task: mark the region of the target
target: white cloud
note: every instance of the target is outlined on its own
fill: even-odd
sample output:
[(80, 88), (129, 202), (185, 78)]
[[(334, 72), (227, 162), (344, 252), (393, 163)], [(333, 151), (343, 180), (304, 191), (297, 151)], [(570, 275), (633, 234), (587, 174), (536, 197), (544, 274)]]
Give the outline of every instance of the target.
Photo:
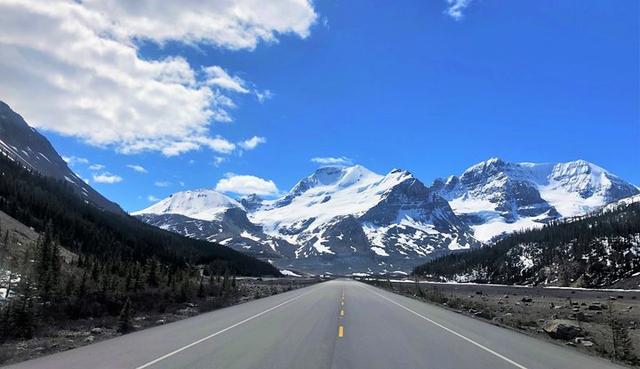
[(236, 148), (235, 144), (234, 144), (219, 136), (213, 138), (201, 138), (197, 140), (200, 144), (207, 146), (213, 150), (217, 152), (227, 154), (232, 152)]
[(171, 186), (171, 182), (165, 181), (157, 181), (153, 184), (157, 187), (167, 187)]
[(449, 15), (449, 16), (458, 21), (464, 17), (463, 11), (469, 6), (472, 0), (446, 0), (448, 5), (447, 9), (445, 10), (445, 14)]
[(136, 172), (141, 173), (148, 173), (147, 169), (140, 165), (132, 164), (130, 164), (126, 166)]
[(123, 178), (117, 175), (112, 174), (108, 172), (103, 172), (105, 173), (98, 174), (94, 174), (93, 177), (93, 181), (98, 183), (109, 184), (113, 184), (121, 182)]
[(152, 0), (138, 0), (134, 2), (118, 0), (86, 0), (87, 7), (102, 13), (109, 13), (118, 23), (119, 27), (115, 31), (115, 37), (123, 39), (139, 38), (149, 39), (161, 44), (167, 41), (178, 40), (196, 44), (200, 43), (211, 44), (230, 49), (254, 49), (260, 41), (275, 42), (279, 34), (292, 33), (304, 38), (309, 35), (310, 27), (315, 21), (317, 17), (310, 0), (232, 0), (217, 1), (197, 0), (167, 0), (160, 2)]
[(207, 85), (214, 86), (240, 93), (247, 93), (250, 91), (244, 86), (246, 82), (239, 77), (235, 76), (231, 76), (224, 70), (218, 66), (212, 66), (204, 68), (206, 76), (206, 80), (205, 82)]
[(266, 138), (257, 136), (253, 136), (253, 137), (244, 141), (238, 143), (238, 146), (245, 150), (252, 150), (254, 149), (260, 144), (266, 143)]
[(310, 0), (272, 0), (265, 2), (253, 0), (216, 1), (194, 0), (138, 1), (100, 0), (73, 1), (69, 0), (0, 0), (0, 73), (3, 77), (3, 99), (36, 127), (79, 138), (92, 145), (112, 147), (121, 152), (159, 151), (167, 155), (175, 155), (205, 147), (223, 153), (231, 152), (229, 141), (220, 149), (219, 141), (225, 139), (210, 135), (211, 121), (232, 121), (230, 112), (236, 105), (226, 92), (247, 89), (245, 82), (217, 67), (223, 79), (218, 79), (213, 85), (207, 84), (207, 73), (192, 67), (183, 57), (172, 55), (156, 59), (142, 58), (139, 54), (139, 45), (145, 41), (162, 45), (169, 40), (191, 45), (207, 44), (229, 49), (253, 49), (261, 42), (276, 42), (281, 34), (291, 34), (306, 38), (317, 17)]
[(271, 99), (274, 95), (272, 91), (268, 90), (264, 90), (260, 91), (258, 90), (254, 90), (254, 94), (255, 94), (257, 98), (260, 103), (264, 103), (266, 101)]
[(223, 163), (225, 159), (224, 157), (223, 157), (218, 156), (214, 157), (213, 165), (216, 167), (218, 167)]
[(69, 166), (73, 166), (79, 164), (88, 164), (89, 160), (85, 158), (81, 157), (71, 156), (62, 156), (62, 158)]
[(148, 195), (147, 198), (148, 201), (151, 202), (156, 202), (160, 201), (160, 199), (153, 195)]
[(250, 175), (237, 175), (232, 173), (228, 173), (225, 178), (221, 179), (217, 184), (215, 190), (222, 192), (230, 192), (242, 195), (254, 194), (263, 195), (275, 195), (279, 192), (275, 183), (271, 180), (262, 179), (262, 178)]
[(93, 164), (89, 166), (89, 169), (93, 171), (99, 171), (104, 169), (105, 167), (104, 165), (100, 164)]
[(339, 156), (341, 157), (315, 157), (310, 160), (313, 162), (322, 165), (351, 165), (353, 164), (353, 160), (343, 156)]

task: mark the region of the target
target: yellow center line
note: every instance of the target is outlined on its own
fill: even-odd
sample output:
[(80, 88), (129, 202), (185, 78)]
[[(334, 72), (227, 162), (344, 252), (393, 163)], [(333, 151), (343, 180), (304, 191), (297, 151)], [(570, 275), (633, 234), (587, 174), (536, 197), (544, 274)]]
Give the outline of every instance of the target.
[[(344, 288), (342, 289), (341, 298), (341, 302), (340, 317), (343, 317), (345, 313), (344, 310), (344, 298), (345, 300), (344, 293)], [(343, 325), (340, 324), (338, 328), (338, 337), (340, 338), (344, 336), (344, 329)]]

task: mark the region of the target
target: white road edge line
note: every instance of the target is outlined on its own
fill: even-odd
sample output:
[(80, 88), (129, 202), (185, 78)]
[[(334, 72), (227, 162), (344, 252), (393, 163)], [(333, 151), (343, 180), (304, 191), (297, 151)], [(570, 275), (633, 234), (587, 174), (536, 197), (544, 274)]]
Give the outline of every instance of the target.
[(401, 304), (394, 301), (371, 289), (367, 287), (360, 285), (360, 287), (365, 289), (396, 305), (429, 322), (464, 340), (492, 354), (521, 369), (528, 369), (528, 368), (483, 345), (457, 332), (423, 315), (418, 313), (412, 309), (408, 308)]
[(252, 320), (278, 308), (282, 306), (300, 298), (312, 292), (313, 291), (307, 291), (307, 292), (287, 300), (279, 304), (261, 312), (223, 329), (210, 335), (200, 339), (160, 357), (142, 365), (135, 368), (136, 369), (142, 369), (147, 368), (178, 353), (188, 349), (203, 342)]

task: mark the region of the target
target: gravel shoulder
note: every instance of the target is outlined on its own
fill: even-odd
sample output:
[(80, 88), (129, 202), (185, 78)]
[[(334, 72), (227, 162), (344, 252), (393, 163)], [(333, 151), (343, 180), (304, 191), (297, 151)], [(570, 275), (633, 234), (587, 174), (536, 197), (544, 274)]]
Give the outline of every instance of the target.
[(469, 284), (447, 284), (422, 281), (419, 283), (381, 280), (371, 281), (367, 282), (407, 296), (445, 307), (458, 313), (488, 321), (494, 324), (513, 329), (522, 333), (562, 345), (569, 346), (588, 354), (604, 357), (631, 367), (640, 367), (640, 291), (598, 290)]

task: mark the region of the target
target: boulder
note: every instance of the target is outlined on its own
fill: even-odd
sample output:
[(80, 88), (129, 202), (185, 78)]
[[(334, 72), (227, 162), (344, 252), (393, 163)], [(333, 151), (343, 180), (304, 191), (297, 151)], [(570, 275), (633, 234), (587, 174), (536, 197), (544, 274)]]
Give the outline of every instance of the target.
[(551, 337), (556, 339), (569, 340), (574, 338), (581, 332), (581, 328), (574, 322), (569, 320), (561, 319), (556, 319), (546, 323), (542, 329)]

